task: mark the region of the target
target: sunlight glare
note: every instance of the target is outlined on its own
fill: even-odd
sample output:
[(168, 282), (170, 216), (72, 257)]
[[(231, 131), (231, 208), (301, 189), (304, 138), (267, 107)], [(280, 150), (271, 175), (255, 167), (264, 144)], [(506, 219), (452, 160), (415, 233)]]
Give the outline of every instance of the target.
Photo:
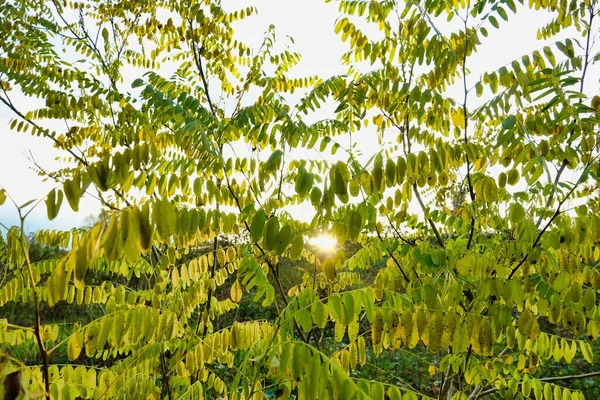
[(315, 237), (310, 240), (312, 244), (318, 248), (323, 251), (330, 252), (334, 250), (337, 246), (336, 240), (333, 236), (326, 234), (322, 234)]

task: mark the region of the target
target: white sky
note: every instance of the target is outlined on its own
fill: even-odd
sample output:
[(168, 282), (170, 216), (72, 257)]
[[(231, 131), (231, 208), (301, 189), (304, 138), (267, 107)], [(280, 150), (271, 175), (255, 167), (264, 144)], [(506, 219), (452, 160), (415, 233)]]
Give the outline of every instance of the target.
[[(301, 54), (303, 58), (298, 67), (293, 71), (295, 75), (317, 75), (324, 77), (345, 72), (347, 68), (338, 61), (346, 47), (333, 32), (334, 24), (339, 15), (336, 3), (326, 3), (322, 0), (223, 0), (224, 5), (228, 10), (254, 5), (260, 12), (237, 25), (237, 32), (248, 44), (258, 47), (268, 26), (275, 24), (278, 43), (288, 43), (286, 35), (293, 37), (295, 44), (291, 45), (291, 49)], [(9, 124), (13, 116), (9, 109), (0, 103), (0, 184), (20, 204), (32, 199), (42, 198), (54, 186), (54, 182), (45, 182), (31, 169), (32, 165), (28, 158), (31, 151), (38, 164), (49, 170), (56, 168), (61, 164), (55, 158), (62, 155), (55, 151), (50, 140), (10, 131)], [(468, 61), (470, 86), (476, 82), (482, 72), (494, 70), (516, 58), (542, 47), (545, 43), (536, 40), (536, 30), (550, 19), (549, 14), (532, 11), (520, 6), (518, 15), (509, 14), (509, 22), (502, 23), (499, 30), (489, 27), (489, 37), (481, 39), (483, 43), (477, 54)], [(43, 201), (31, 214), (26, 225), (27, 230), (35, 230), (41, 228), (68, 229), (81, 223), (86, 216), (97, 213), (99, 206), (95, 199), (88, 197), (81, 200), (79, 213), (73, 213), (65, 200), (57, 218), (51, 222), (46, 219), (46, 210)], [(15, 208), (8, 202), (0, 208), (0, 222), (10, 225), (18, 222)], [(13, 100), (22, 111), (41, 105), (41, 101), (33, 101), (17, 94), (12, 94)], [(600, 71), (592, 70), (586, 81), (586, 93), (599, 93), (598, 77)], [(366, 137), (364, 141), (364, 152), (379, 150), (371, 145), (376, 140)], [(439, 27), (444, 33), (453, 29), (448, 23), (442, 22)], [(456, 96), (461, 101), (461, 91), (450, 89), (447, 94)], [(130, 82), (140, 76), (126, 76), (126, 81)]]

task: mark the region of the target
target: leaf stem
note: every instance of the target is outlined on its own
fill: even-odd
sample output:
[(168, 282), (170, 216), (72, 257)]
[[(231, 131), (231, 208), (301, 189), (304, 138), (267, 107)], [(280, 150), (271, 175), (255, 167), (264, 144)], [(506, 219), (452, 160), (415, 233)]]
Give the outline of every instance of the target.
[[(596, 371), (594, 372), (577, 375), (572, 375), (560, 376), (541, 378), (538, 380), (541, 382), (547, 382), (568, 381), (573, 380), (584, 379), (593, 377), (600, 376), (600, 371)], [(497, 392), (499, 390), (496, 388), (492, 388), (481, 392), (473, 398), (481, 398)]]

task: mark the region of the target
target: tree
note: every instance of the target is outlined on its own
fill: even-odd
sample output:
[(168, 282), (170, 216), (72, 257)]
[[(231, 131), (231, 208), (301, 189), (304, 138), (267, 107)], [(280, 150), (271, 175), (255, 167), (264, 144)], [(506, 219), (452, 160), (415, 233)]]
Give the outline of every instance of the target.
[[(1, 321), (0, 338), (12, 347), (35, 338), (41, 365), (25, 365), (15, 356), (3, 362), (2, 375), (20, 371), (20, 390), (53, 398), (259, 398), (263, 397), (413, 399), (421, 396), (470, 400), (493, 394), (506, 398), (583, 398), (582, 392), (568, 388), (569, 380), (599, 376), (598, 372), (561, 377), (539, 375), (540, 367), (581, 358), (591, 364), (599, 329), (600, 251), (599, 153), (600, 97), (584, 93), (586, 74), (600, 58), (592, 49), (600, 5), (594, 0), (563, 2), (530, 1), (420, 2), (341, 0), (334, 30), (350, 48), (341, 61), (349, 67), (346, 75), (299, 77), (292, 73), (301, 56), (276, 44), (274, 27), (268, 30), (259, 49), (251, 49), (234, 33), (234, 23), (257, 12), (253, 7), (227, 12), (219, 1), (103, 1), (70, 3), (17, 0), (0, 4), (2, 27), (0, 38), (0, 101), (16, 115), (10, 128), (46, 138), (66, 155), (60, 171), (39, 170), (57, 183), (44, 200), (51, 220), (66, 202), (75, 212), (84, 193), (97, 194), (108, 213), (88, 229), (37, 232), (40, 242), (69, 249), (61, 259), (35, 263), (27, 257), (23, 227), (10, 227), (1, 255), (7, 266), (0, 289), (0, 307), (10, 301), (33, 303), (37, 312), (33, 329)], [(551, 21), (539, 29), (539, 39), (571, 35), (477, 77), (468, 75), (473, 58), (489, 33), (527, 7), (552, 15)], [(399, 371), (391, 382), (383, 375), (355, 377), (384, 354), (425, 350), (431, 378), (422, 389), (403, 384)], [(38, 306), (64, 304), (99, 304), (106, 313), (86, 324), (45, 322)], [(251, 291), (253, 301), (278, 310), (276, 319), (239, 322), (215, 330), (214, 320), (234, 310)], [(302, 281), (291, 288), (281, 285), (283, 259), (307, 261)], [(335, 238), (340, 248), (323, 255), (309, 240), (323, 232)], [(17, 91), (46, 103), (39, 109), (19, 110), (10, 96)], [(364, 157), (357, 145), (361, 137), (378, 138), (381, 149)], [(53, 365), (48, 356), (65, 348), (73, 365)], [(337, 108), (326, 119), (308, 122), (332, 100)], [(438, 27), (441, 17), (460, 24), (460, 29), (446, 34)], [(208, 241), (212, 249), (191, 259), (184, 256)], [(302, 218), (290, 208), (299, 204), (312, 211), (309, 219)], [(107, 280), (91, 285), (89, 275), (100, 270)], [(354, 254), (344, 254), (346, 241), (360, 245)], [(449, 96), (452, 85), (463, 88), (459, 99)], [(229, 299), (214, 296), (219, 288), (229, 288)], [(166, 64), (174, 69), (170, 78), (159, 71)], [(33, 203), (18, 207), (23, 220)], [(136, 71), (136, 79), (129, 83), (125, 69)], [(85, 355), (96, 365), (76, 365)], [(53, 121), (64, 121), (68, 129), (57, 129)], [(304, 155), (318, 146), (314, 160)], [(220, 240), (221, 236), (238, 235), (235, 241)]]

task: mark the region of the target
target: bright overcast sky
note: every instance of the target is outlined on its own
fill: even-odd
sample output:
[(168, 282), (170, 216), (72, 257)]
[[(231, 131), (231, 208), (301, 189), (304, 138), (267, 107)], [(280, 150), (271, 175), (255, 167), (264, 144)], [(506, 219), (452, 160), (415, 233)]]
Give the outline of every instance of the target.
[[(252, 1), (232, 0), (222, 0), (227, 10), (254, 5), (258, 10), (258, 15), (250, 17), (236, 27), (241, 38), (256, 48), (262, 41), (264, 32), (270, 24), (275, 24), (278, 43), (287, 43), (286, 35), (293, 37), (295, 43), (291, 48), (303, 56), (301, 63), (293, 72), (299, 75), (317, 75), (325, 77), (347, 70), (338, 60), (346, 47), (333, 32), (334, 22), (339, 15), (336, 3), (326, 3), (322, 0), (256, 0)], [(8, 127), (13, 116), (10, 110), (0, 103), (0, 184), (20, 204), (32, 199), (42, 199), (55, 184), (51, 182), (45, 182), (31, 169), (30, 152), (40, 166), (50, 170), (57, 168), (61, 162), (54, 159), (59, 156), (48, 139), (32, 137), (27, 134), (12, 132)], [(483, 43), (476, 56), (469, 58), (471, 74), (468, 79), (473, 83), (479, 78), (482, 72), (494, 70), (516, 58), (542, 47), (545, 43), (536, 40), (536, 29), (549, 20), (550, 15), (520, 7), (518, 15), (509, 15), (509, 22), (502, 24), (499, 30), (489, 28), (490, 36), (481, 39)], [(67, 229), (81, 224), (84, 218), (99, 211), (99, 204), (89, 196), (81, 200), (80, 213), (74, 214), (65, 202), (57, 218), (51, 222), (47, 220), (43, 201), (30, 216), (26, 225), (27, 231), (42, 228)], [(14, 208), (8, 202), (0, 208), (0, 222), (6, 225), (16, 224), (18, 220)], [(586, 93), (599, 93), (599, 71), (590, 71), (586, 83)], [(22, 111), (42, 105), (40, 101), (33, 102), (17, 94), (11, 94), (13, 100)], [(445, 33), (453, 28), (446, 23), (438, 27)], [(462, 99), (459, 91), (451, 91), (449, 95)], [(126, 82), (130, 82), (139, 76), (126, 76)]]

